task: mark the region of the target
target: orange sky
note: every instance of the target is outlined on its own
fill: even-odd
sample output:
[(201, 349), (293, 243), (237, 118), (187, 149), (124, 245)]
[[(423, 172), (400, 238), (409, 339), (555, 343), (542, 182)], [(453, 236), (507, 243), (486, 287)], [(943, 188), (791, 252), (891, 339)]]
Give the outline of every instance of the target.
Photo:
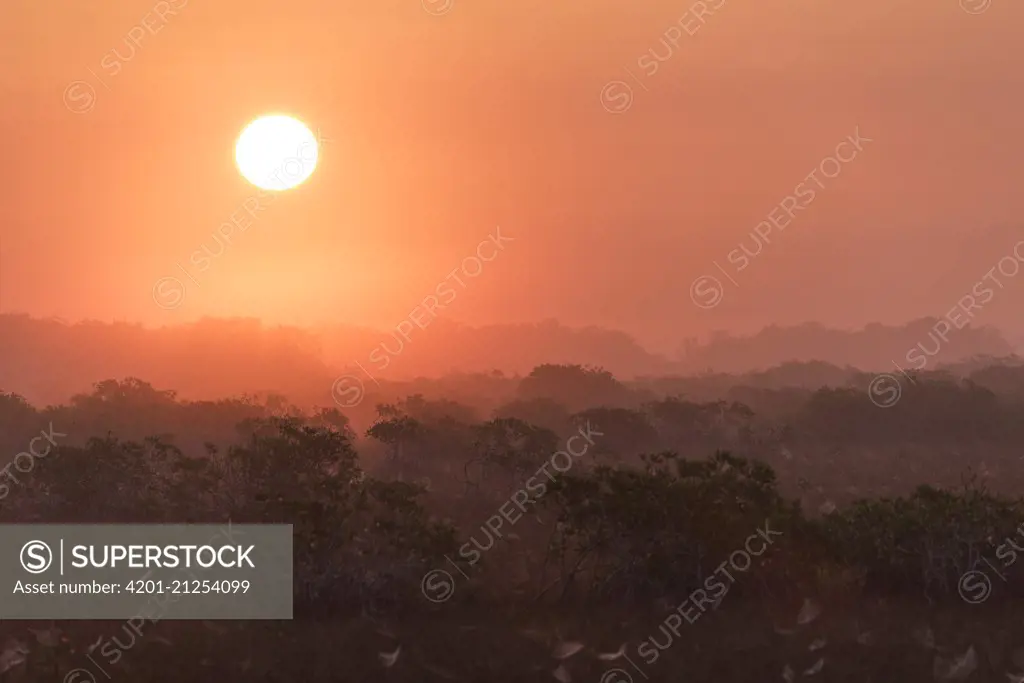
[[(0, 232), (0, 312), (166, 324), (212, 315), (252, 315), (284, 323), (342, 322), (393, 328), (497, 227), (515, 240), (460, 292), (446, 314), (473, 324), (557, 319), (571, 325), (595, 324), (623, 329), (656, 348), (713, 328), (741, 330), (813, 320), (842, 327), (943, 313), (1024, 235), (1021, 159), (1024, 155), (1024, 3), (994, 0), (986, 12), (971, 16), (953, 0), (863, 0), (840, 2), (727, 0), (648, 77), (636, 63), (682, 17), (693, 2), (580, 0), (456, 0), (447, 15), (430, 16), (417, 0), (338, 1), (167, 0), (177, 11), (154, 24), (152, 0), (113, 0), (99, 5), (61, 0), (5, 0), (0, 9), (0, 85), (7, 96), (0, 112), (5, 137)], [(153, 300), (153, 283), (177, 270), (253, 192), (233, 167), (233, 144), (243, 125), (259, 114), (283, 110), (300, 117), (327, 138), (315, 176), (299, 189), (282, 195), (191, 284), (180, 308), (163, 311)], [(713, 271), (814, 167), (857, 128), (872, 141), (727, 287), (722, 305), (701, 309), (689, 299), (693, 279)], [(629, 110), (612, 115), (598, 97), (607, 81), (629, 80), (626, 68), (643, 81)], [(152, 27), (116, 75), (102, 65), (114, 47), (130, 56), (124, 37), (147, 16)], [(82, 115), (69, 112), (61, 95), (77, 79), (96, 87), (95, 107)], [(1024, 300), (1024, 276), (992, 306), (993, 324)]]

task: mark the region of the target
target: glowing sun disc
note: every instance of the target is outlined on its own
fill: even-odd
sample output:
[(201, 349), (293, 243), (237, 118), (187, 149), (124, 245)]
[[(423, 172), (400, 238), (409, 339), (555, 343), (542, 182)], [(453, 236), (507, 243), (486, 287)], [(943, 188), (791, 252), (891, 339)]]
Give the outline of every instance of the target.
[(315, 169), (318, 157), (317, 137), (302, 122), (292, 117), (283, 115), (269, 115), (253, 120), (240, 135), (235, 146), (235, 160), (241, 175), (250, 183), (261, 189), (279, 191), (294, 188), (308, 179)]

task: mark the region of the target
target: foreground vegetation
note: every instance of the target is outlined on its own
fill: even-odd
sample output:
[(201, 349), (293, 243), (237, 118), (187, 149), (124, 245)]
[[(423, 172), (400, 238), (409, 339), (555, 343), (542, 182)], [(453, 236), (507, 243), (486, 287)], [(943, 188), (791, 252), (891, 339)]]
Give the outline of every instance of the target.
[[(281, 522), (295, 525), (295, 620), (287, 623), (149, 622), (132, 634), (120, 622), (57, 623), (63, 637), (51, 642), (47, 625), (3, 624), (9, 647), (0, 664), (17, 677), (51, 678), (81, 667), (102, 675), (86, 656), (90, 644), (118, 637), (114, 674), (150, 680), (217, 675), (311, 680), (474, 680), (601, 679), (610, 669), (623, 669), (635, 680), (677, 680), (681, 667), (695, 680), (757, 680), (791, 671), (837, 680), (950, 678), (957, 657), (972, 659), (978, 680), (1024, 670), (1024, 638), (1009, 608), (1022, 595), (1016, 551), (1024, 551), (1023, 502), (989, 485), (1013, 486), (1013, 477), (992, 477), (1013, 468), (1021, 414), (1014, 402), (980, 386), (949, 380), (919, 381), (890, 410), (874, 407), (862, 389), (820, 389), (790, 409), (766, 416), (743, 403), (656, 396), (636, 407), (587, 405), (584, 397), (542, 395), (538, 388), (552, 372), (594, 384), (615, 380), (598, 370), (548, 367), (525, 379), (522, 395), (482, 420), (471, 406), (417, 395), (377, 407), (377, 420), (362, 434), (335, 408), (305, 414), (280, 402), (188, 403), (138, 380), (105, 382), (66, 405), (37, 410), (13, 394), (0, 394), (0, 448), (14, 455), (43, 432), (54, 445), (44, 457), (11, 459), (0, 509), (1, 522)], [(727, 561), (734, 569), (723, 591), (711, 587)], [(854, 462), (836, 455), (836, 447), (873, 454)], [(577, 640), (585, 647), (564, 661), (552, 657)], [(598, 657), (625, 645), (630, 661)], [(771, 541), (756, 553), (748, 541), (759, 532)], [(27, 661), (18, 663), (16, 640), (28, 643)], [(983, 598), (978, 571), (991, 581)], [(870, 493), (903, 487), (896, 496)]]

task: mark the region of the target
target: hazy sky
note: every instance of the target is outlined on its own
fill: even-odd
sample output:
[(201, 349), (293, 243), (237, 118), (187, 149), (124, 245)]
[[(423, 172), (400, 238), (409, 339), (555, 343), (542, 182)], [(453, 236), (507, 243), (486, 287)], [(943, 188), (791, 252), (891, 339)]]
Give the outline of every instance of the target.
[[(513, 241), (458, 292), (445, 314), (473, 324), (544, 320), (624, 328), (654, 347), (714, 328), (747, 329), (812, 320), (845, 327), (944, 313), (1024, 236), (1024, 49), (1024, 3), (997, 0), (973, 15), (953, 0), (705, 0), (704, 24), (694, 18), (693, 2), (580, 0), (454, 0), (446, 14), (434, 16), (417, 1), (111, 0), (100, 5), (59, 0), (5, 0), (0, 8), (0, 79), (6, 164), (0, 171), (0, 310), (45, 316), (132, 320), (161, 325), (208, 315), (251, 315), (286, 323), (340, 322), (393, 327), (499, 227)], [(279, 197), (201, 273), (188, 261), (254, 192), (233, 166), (234, 143), (244, 124), (262, 113), (292, 113), (325, 136), (319, 167), (308, 183)], [(740, 273), (727, 258), (771, 212), (857, 128), (869, 141), (816, 194)], [(693, 305), (690, 284), (706, 274), (723, 282), (724, 299), (711, 309)], [(182, 305), (166, 311), (154, 303), (153, 284), (168, 276), (185, 282)], [(989, 323), (1024, 300), (1024, 272), (993, 301)], [(603, 87), (621, 79), (633, 89), (632, 105), (621, 113), (623, 86)], [(86, 87), (95, 88), (95, 105), (83, 114), (68, 109), (85, 105)], [(651, 75), (651, 49), (664, 59)], [(963, 0), (973, 10), (987, 0)]]

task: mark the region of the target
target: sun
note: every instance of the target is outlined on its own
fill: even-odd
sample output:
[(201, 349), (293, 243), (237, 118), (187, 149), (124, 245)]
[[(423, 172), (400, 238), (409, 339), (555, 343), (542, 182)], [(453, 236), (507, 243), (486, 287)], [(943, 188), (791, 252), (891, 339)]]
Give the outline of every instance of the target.
[(295, 188), (310, 177), (316, 167), (318, 156), (318, 142), (316, 137), (305, 124), (295, 118), (284, 115), (268, 115), (256, 119), (246, 126), (236, 142), (235, 159), (241, 175), (249, 182), (261, 189), (279, 191)]

